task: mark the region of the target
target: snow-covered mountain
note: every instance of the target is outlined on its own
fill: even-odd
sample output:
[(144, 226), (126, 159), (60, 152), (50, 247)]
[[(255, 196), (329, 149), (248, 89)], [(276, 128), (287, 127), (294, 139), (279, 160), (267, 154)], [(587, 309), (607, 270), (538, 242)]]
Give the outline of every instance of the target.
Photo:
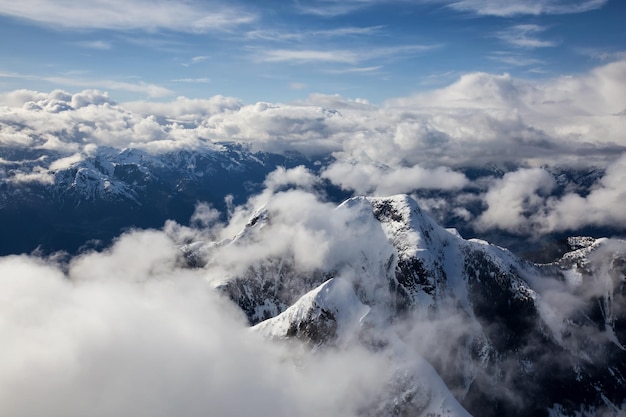
[[(362, 415), (409, 416), (455, 416), (471, 414), (475, 416), (584, 415), (619, 415), (626, 399), (626, 312), (625, 308), (626, 242), (617, 240), (571, 239), (572, 251), (555, 263), (541, 265), (523, 261), (504, 249), (480, 240), (464, 240), (455, 230), (441, 228), (406, 194), (384, 198), (353, 197), (335, 208), (336, 223), (320, 224), (316, 233), (325, 234), (336, 228), (322, 263), (302, 267), (294, 246), (272, 251), (242, 268), (225, 271), (223, 280), (215, 285), (243, 309), (253, 329), (274, 338), (302, 340), (315, 349), (340, 349), (357, 344), (390, 357), (395, 367), (384, 394)], [(185, 253), (197, 263), (201, 258), (206, 269), (216, 268), (229, 253), (273, 246), (282, 221), (277, 212), (265, 206), (252, 217), (243, 231), (230, 241), (184, 247)]]
[[(241, 308), (253, 330), (273, 339), (304, 344), (314, 351), (359, 347), (389, 359), (389, 372), (382, 376), (385, 388), (360, 411), (363, 416), (570, 416), (621, 415), (626, 397), (626, 242), (614, 239), (571, 238), (568, 252), (555, 262), (540, 265), (522, 259), (505, 249), (477, 239), (466, 240), (454, 229), (444, 229), (410, 196), (379, 197), (353, 197), (332, 208), (309, 195), (292, 195), (274, 190), (274, 198), (285, 199), (279, 210), (271, 202), (256, 212), (236, 237), (218, 242), (197, 242), (181, 247), (190, 267), (206, 269), (215, 287)], [(0, 241), (0, 254), (29, 252), (41, 245), (44, 251), (67, 250), (74, 253), (87, 245), (105, 245), (127, 228), (160, 228), (167, 219), (188, 222), (198, 202), (209, 202), (224, 214), (229, 209), (227, 201), (242, 203), (263, 189), (263, 179), (277, 168), (304, 165), (317, 174), (328, 164), (317, 164), (301, 155), (257, 152), (239, 143), (207, 143), (202, 147), (149, 153), (138, 148), (86, 147), (75, 154), (61, 153), (49, 148), (3, 148), (0, 160), (0, 228), (6, 238)], [(558, 193), (574, 182), (588, 190), (602, 173), (598, 172), (553, 171)], [(499, 173), (489, 170), (470, 175), (498, 178)], [(434, 191), (419, 196), (424, 199), (442, 197)], [(345, 193), (336, 189), (335, 202)], [(474, 215), (484, 208), (469, 208)], [(467, 200), (480, 206), (480, 199)], [(538, 252), (534, 246), (524, 252)]]
[(298, 154), (280, 155), (253, 151), (245, 145), (232, 143), (209, 144), (198, 149), (177, 149), (156, 154), (133, 148), (94, 147), (93, 151), (68, 155), (45, 149), (3, 148), (0, 160), (0, 228), (20, 238), (16, 240), (4, 241), (0, 245), (0, 254), (29, 252), (39, 246), (48, 251), (63, 250), (74, 252), (89, 240), (100, 239), (105, 244), (128, 228), (160, 228), (166, 220), (171, 219), (183, 223), (188, 222), (198, 202), (208, 202), (221, 211), (226, 212), (225, 197), (230, 194), (235, 205), (244, 202), (249, 195), (259, 191), (266, 175), (280, 166), (288, 168), (312, 162)]

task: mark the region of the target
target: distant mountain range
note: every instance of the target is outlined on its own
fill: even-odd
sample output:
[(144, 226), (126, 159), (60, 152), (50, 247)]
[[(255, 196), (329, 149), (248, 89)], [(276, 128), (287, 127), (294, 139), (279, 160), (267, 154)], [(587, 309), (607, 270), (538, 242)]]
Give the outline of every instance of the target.
[[(278, 154), (252, 150), (250, 145), (238, 143), (207, 143), (203, 147), (189, 149), (179, 149), (154, 153), (132, 148), (94, 147), (93, 152), (70, 155), (40, 147), (35, 148), (3, 146), (0, 151), (0, 226), (11, 239), (0, 240), (0, 254), (28, 253), (37, 250), (47, 253), (58, 251), (77, 253), (84, 249), (105, 247), (122, 232), (130, 228), (161, 228), (168, 219), (187, 225), (197, 203), (208, 203), (226, 217), (229, 205), (242, 205), (250, 196), (262, 192), (264, 178), (278, 167), (287, 169), (302, 165), (318, 174), (334, 160), (330, 155), (317, 160), (295, 152)], [(567, 250), (566, 239), (570, 233), (555, 233), (538, 241), (497, 229), (477, 232), (464, 218), (457, 215), (454, 206), (439, 207), (435, 205), (428, 208), (440, 223), (455, 227), (464, 235), (478, 236), (505, 247), (529, 259), (545, 262), (555, 259)], [(583, 196), (604, 173), (598, 169), (563, 169), (549, 168), (556, 181), (555, 195), (570, 189), (574, 183)], [(503, 167), (489, 166), (480, 168), (472, 167), (458, 170), (472, 180), (501, 177), (516, 166)], [(330, 182), (320, 179), (317, 189), (327, 200), (337, 203), (351, 196), (351, 192), (341, 189)], [(453, 201), (454, 191), (426, 190), (414, 190), (420, 198)], [(613, 234), (613, 229), (586, 227), (577, 232), (598, 237)], [(485, 208), (479, 199), (465, 203), (463, 209), (477, 216)], [(470, 189), (466, 193), (476, 193), (481, 191)]]
[[(225, 196), (232, 196), (232, 204), (241, 204), (252, 194), (261, 191), (264, 177), (279, 166), (289, 168), (299, 165), (313, 166), (312, 162), (298, 154), (282, 155), (250, 151), (246, 146), (233, 143), (223, 143), (209, 148), (173, 151), (155, 155), (136, 149), (99, 148), (92, 154), (71, 162), (70, 157), (46, 150), (3, 149), (2, 174), (0, 178), (0, 226), (11, 239), (3, 239), (0, 243), (0, 254), (30, 252), (38, 248), (46, 252), (62, 250), (76, 253), (84, 245), (96, 247), (109, 244), (112, 239), (128, 228), (160, 228), (168, 218), (183, 223), (188, 222), (198, 202), (208, 202), (222, 212), (226, 211)], [(42, 175), (41, 179), (25, 181), (16, 180), (20, 172), (34, 170)], [(40, 165), (48, 166), (45, 170), (37, 171)]]

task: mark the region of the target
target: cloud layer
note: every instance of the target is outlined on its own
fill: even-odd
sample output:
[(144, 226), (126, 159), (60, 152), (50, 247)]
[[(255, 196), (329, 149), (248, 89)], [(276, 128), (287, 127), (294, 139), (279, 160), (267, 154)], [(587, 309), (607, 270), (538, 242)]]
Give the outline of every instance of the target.
[(214, 292), (203, 277), (204, 272), (177, 268), (177, 249), (163, 232), (150, 231), (132, 233), (123, 237), (108, 251), (84, 255), (71, 261), (65, 271), (55, 261), (23, 256), (0, 258), (0, 334), (5, 341), (0, 348), (0, 408), (1, 414), (25, 417), (46, 414), (71, 416), (133, 416), (147, 414), (154, 416), (249, 415), (257, 414), (282, 416), (355, 415), (358, 406), (379, 390), (385, 374), (385, 361), (358, 349), (349, 352), (312, 355), (294, 345), (290, 348), (266, 340), (248, 329), (240, 312)]
[[(50, 172), (73, 164), (105, 148), (137, 148), (156, 155), (181, 149), (219, 149), (219, 141), (233, 141), (248, 144), (252, 149), (281, 153), (298, 150), (314, 159), (332, 157), (321, 169), (323, 179), (358, 194), (388, 194), (431, 190), (457, 195), (445, 203), (463, 219), (474, 222), (476, 230), (500, 229), (515, 233), (545, 232), (576, 229), (587, 225), (623, 227), (624, 218), (613, 208), (622, 205), (623, 182), (619, 178), (620, 157), (626, 150), (626, 86), (626, 60), (605, 64), (586, 74), (536, 81), (514, 78), (507, 74), (468, 73), (449, 86), (406, 97), (399, 97), (376, 107), (364, 100), (317, 94), (290, 104), (260, 102), (250, 105), (233, 98), (218, 96), (203, 100), (180, 97), (171, 102), (114, 103), (107, 94), (93, 89), (74, 94), (58, 90), (48, 93), (20, 90), (0, 95), (1, 146), (56, 153), (55, 157), (30, 162), (10, 161), (11, 171), (4, 171), (4, 176), (15, 183), (52, 182)], [(578, 183), (555, 185), (552, 172), (565, 167), (598, 171), (598, 180), (591, 189), (581, 190)], [(315, 183), (310, 172), (277, 172), (267, 183), (271, 188), (288, 181)], [(477, 181), (460, 172), (468, 168), (515, 171), (502, 177)], [(470, 216), (462, 205), (478, 196), (484, 208)], [(443, 206), (432, 199), (426, 206)]]
[[(290, 104), (267, 103), (245, 104), (233, 98), (218, 96), (205, 100), (181, 98), (167, 103), (138, 102), (123, 104), (113, 103), (106, 94), (93, 90), (72, 94), (57, 90), (49, 94), (21, 90), (2, 95), (0, 101), (6, 105), (0, 114), (2, 123), (9, 130), (21, 125), (20, 134), (40, 138), (51, 135), (69, 148), (91, 144), (102, 146), (150, 146), (152, 142), (170, 142), (172, 147), (199, 144), (204, 140), (249, 142), (256, 148), (281, 152), (287, 149), (299, 150), (309, 154), (326, 154), (332, 152), (343, 159), (386, 165), (475, 166), (506, 161), (524, 164), (603, 164), (625, 148), (626, 142), (622, 133), (625, 129), (626, 61), (616, 61), (579, 76), (560, 77), (547, 81), (532, 81), (514, 78), (506, 74), (469, 73), (447, 87), (411, 96), (390, 100), (381, 106), (373, 106), (362, 100), (312, 94), (307, 100)], [(3, 141), (18, 140), (16, 135), (5, 135)]]
[[(303, 168), (277, 170), (266, 180), (267, 190), (239, 209), (241, 216), (262, 208), (269, 215), (241, 234), (245, 238), (213, 245), (213, 260), (203, 269), (183, 269), (177, 234), (183, 227), (170, 225), (163, 230), (134, 231), (121, 236), (113, 246), (101, 252), (88, 252), (71, 259), (13, 256), (0, 258), (0, 368), (0, 413), (25, 417), (46, 414), (69, 416), (135, 416), (142, 413), (157, 416), (244, 415), (307, 416), (361, 416), (378, 407), (391, 407), (407, 399), (392, 378), (402, 376), (416, 397), (407, 400), (443, 408), (452, 416), (466, 415), (446, 393), (446, 387), (422, 356), (447, 365), (463, 359), (474, 377), (483, 371), (463, 357), (468, 341), (478, 333), (477, 323), (455, 308), (419, 309), (405, 321), (399, 320), (386, 334), (364, 335), (385, 342), (371, 351), (349, 338), (337, 348), (310, 350), (293, 340), (286, 344), (268, 340), (248, 328), (243, 313), (216, 293), (212, 285), (272, 258), (293, 264), (294, 270), (306, 272), (316, 268), (338, 271), (336, 279), (359, 280), (359, 289), (365, 296), (389, 293), (388, 286), (380, 284), (393, 250), (368, 204), (335, 207), (302, 190), (277, 191), (282, 185), (297, 184), (309, 188), (313, 179)], [(541, 282), (540, 294), (553, 306), (563, 306), (564, 314), (608, 290), (604, 282), (594, 282), (587, 292), (577, 295), (559, 281)], [(541, 169), (516, 172), (504, 177), (500, 189), (505, 193), (515, 193), (507, 184), (531, 182), (536, 185), (523, 191), (528, 195), (552, 186)], [(199, 225), (214, 227), (215, 217), (209, 208), (201, 205), (195, 215)], [(236, 214), (229, 225), (219, 225), (226, 237), (240, 224)], [(505, 383), (490, 395), (519, 395)], [(624, 251), (622, 243), (607, 247), (607, 257)], [(520, 369), (504, 363), (499, 369), (519, 377)], [(371, 308), (385, 308), (385, 298), (373, 296)], [(208, 236), (212, 231), (195, 229), (196, 237)], [(346, 298), (335, 294), (339, 303)]]

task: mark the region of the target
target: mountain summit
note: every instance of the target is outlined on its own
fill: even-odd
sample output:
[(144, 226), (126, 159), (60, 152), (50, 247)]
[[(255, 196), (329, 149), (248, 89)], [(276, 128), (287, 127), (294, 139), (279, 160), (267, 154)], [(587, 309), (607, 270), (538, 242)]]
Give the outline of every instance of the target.
[[(279, 340), (300, 340), (314, 349), (338, 349), (355, 344), (390, 357), (394, 368), (377, 407), (368, 408), (363, 415), (470, 415), (479, 416), (580, 415), (617, 414), (626, 396), (626, 371), (624, 289), (626, 266), (626, 241), (581, 239), (571, 241), (576, 249), (552, 264), (536, 264), (521, 260), (507, 250), (477, 239), (464, 240), (455, 230), (442, 228), (407, 194), (381, 198), (353, 197), (333, 209), (335, 232), (326, 244), (330, 247), (317, 265), (303, 265), (295, 248), (288, 245), (258, 257), (257, 261), (227, 275), (216, 287), (242, 308), (254, 330)], [(281, 213), (265, 206), (252, 217), (245, 228), (234, 239), (215, 245), (196, 245), (186, 250), (189, 256), (203, 257), (206, 269), (213, 266), (234, 247), (240, 250), (276, 244), (277, 231), (283, 226)], [(331, 228), (318, 219), (319, 229), (307, 233), (326, 235)]]

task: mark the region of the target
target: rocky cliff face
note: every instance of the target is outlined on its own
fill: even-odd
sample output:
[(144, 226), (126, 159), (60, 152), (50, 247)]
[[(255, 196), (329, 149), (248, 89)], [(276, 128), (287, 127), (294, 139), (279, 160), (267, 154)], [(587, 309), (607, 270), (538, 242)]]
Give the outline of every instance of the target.
[[(391, 356), (399, 371), (389, 380), (387, 397), (372, 415), (461, 415), (467, 411), (475, 416), (594, 415), (605, 412), (616, 416), (626, 398), (625, 311), (626, 242), (614, 240), (572, 239), (573, 250), (556, 263), (541, 265), (520, 260), (506, 250), (479, 240), (464, 240), (455, 230), (442, 229), (407, 195), (384, 198), (353, 198), (338, 206), (335, 212), (360, 230), (344, 245), (351, 247), (327, 263), (308, 270), (300, 269), (289, 250), (262, 260), (225, 279), (217, 287), (241, 307), (254, 329), (274, 338), (302, 340), (319, 350), (357, 344)], [(250, 242), (262, 243), (277, 221), (267, 209), (259, 211), (236, 238), (221, 245), (243, 247)], [(404, 369), (403, 364), (408, 350), (416, 353), (446, 385), (438, 385), (433, 378)], [(219, 250), (204, 251), (208, 269), (220, 254)], [(449, 414), (435, 403), (435, 396), (448, 404), (459, 402)]]

